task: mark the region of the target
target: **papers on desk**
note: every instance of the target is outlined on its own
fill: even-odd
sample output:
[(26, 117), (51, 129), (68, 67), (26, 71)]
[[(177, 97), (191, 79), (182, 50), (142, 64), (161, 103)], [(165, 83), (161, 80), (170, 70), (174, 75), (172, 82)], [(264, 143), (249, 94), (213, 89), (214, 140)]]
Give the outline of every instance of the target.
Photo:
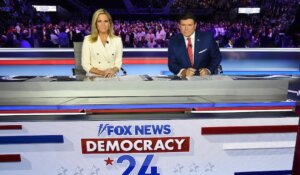
[(29, 78), (18, 78), (14, 76), (1, 76), (0, 81), (1, 82), (22, 82), (27, 80)]
[(49, 77), (37, 77), (33, 78), (26, 80), (26, 82), (50, 82), (56, 80), (55, 78)]
[(152, 77), (153, 81), (170, 81), (171, 79), (171, 77), (169, 76), (164, 75), (160, 75), (158, 76), (154, 76)]
[(276, 79), (280, 78), (278, 79), (283, 78), (297, 78), (295, 79), (299, 78), (299, 76), (289, 75), (248, 75), (248, 76), (246, 75), (244, 76), (234, 76), (233, 79), (242, 80), (251, 80), (266, 79)]
[(1, 82), (26, 82), (24, 81), (29, 82), (49, 82), (55, 80), (55, 78), (44, 76), (4, 76), (6, 77), (1, 77), (0, 83)]
[(88, 76), (83, 80), (86, 81), (145, 81), (142, 75), (133, 75), (129, 76), (118, 76), (110, 78), (106, 78), (97, 76)]
[(98, 76), (88, 76), (83, 80), (86, 81), (119, 81), (118, 77), (116, 77), (106, 78)]
[(141, 75), (132, 75), (128, 76), (118, 76), (119, 81), (144, 81), (144, 80)]

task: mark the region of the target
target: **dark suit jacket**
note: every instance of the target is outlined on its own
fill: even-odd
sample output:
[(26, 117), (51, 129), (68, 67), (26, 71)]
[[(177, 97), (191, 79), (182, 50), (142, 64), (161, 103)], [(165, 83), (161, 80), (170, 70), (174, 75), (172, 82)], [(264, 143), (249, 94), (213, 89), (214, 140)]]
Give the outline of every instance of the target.
[[(194, 60), (194, 64), (193, 68), (198, 69), (204, 68), (208, 68), (211, 72), (211, 74), (218, 74), (217, 70), (222, 58), (221, 59), (221, 54), (218, 46), (213, 37), (210, 33), (204, 32), (200, 32), (196, 31), (195, 36)], [(192, 67), (191, 63), (189, 59), (187, 50), (183, 35), (179, 34), (170, 39), (169, 43), (168, 52), (168, 66), (170, 71), (175, 74), (179, 73), (181, 69), (186, 68), (190, 68)]]

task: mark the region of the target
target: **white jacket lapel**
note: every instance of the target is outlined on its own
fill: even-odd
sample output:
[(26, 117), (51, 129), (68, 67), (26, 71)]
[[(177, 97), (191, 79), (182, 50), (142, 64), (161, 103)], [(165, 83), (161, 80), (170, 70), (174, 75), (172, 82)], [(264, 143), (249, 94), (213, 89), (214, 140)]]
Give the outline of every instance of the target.
[(95, 45), (96, 47), (97, 53), (98, 51), (100, 55), (104, 58), (108, 58), (108, 55), (107, 48), (104, 48), (108, 46), (107, 45), (107, 42), (105, 47), (104, 47), (103, 43), (101, 41), (100, 37), (98, 36), (97, 44)]

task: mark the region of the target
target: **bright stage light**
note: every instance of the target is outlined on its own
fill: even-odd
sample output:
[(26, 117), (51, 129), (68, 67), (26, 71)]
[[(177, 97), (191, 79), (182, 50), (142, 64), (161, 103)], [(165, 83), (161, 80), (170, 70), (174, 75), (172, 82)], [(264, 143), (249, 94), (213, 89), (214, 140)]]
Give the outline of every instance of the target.
[(57, 12), (57, 7), (55, 6), (41, 5), (33, 5), (34, 8), (39, 12)]

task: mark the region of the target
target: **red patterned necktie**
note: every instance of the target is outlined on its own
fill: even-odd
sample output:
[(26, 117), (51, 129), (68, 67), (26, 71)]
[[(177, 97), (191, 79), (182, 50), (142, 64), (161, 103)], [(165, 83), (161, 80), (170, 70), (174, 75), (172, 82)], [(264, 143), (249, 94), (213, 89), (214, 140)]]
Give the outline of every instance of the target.
[(193, 55), (193, 50), (192, 46), (191, 39), (189, 36), (187, 39), (188, 40), (187, 49), (190, 61), (192, 66), (193, 66), (194, 62)]

